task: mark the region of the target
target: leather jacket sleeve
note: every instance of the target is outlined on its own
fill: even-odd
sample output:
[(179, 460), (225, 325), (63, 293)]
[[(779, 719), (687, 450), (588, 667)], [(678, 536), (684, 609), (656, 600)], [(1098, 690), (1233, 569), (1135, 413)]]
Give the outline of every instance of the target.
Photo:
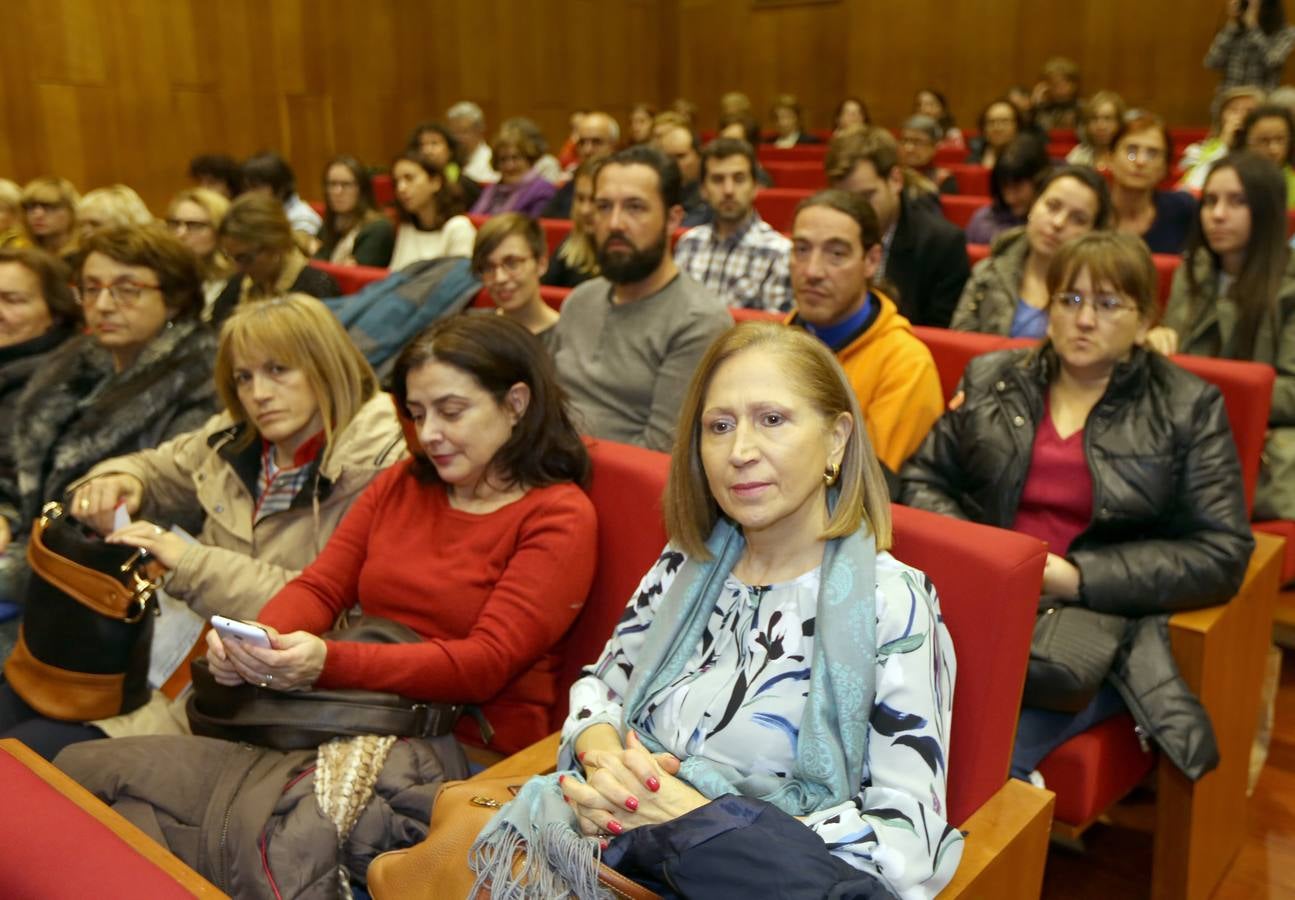
[(1188, 436), (1176, 494), (1181, 498), (1172, 525), (1175, 534), (1154, 538), (1113, 541), (1100, 546), (1071, 550), (1068, 556), (1081, 572), (1080, 599), (1090, 609), (1128, 616), (1140, 616), (1206, 606), (1228, 601), (1240, 586), (1254, 545), (1246, 514), (1240, 468), (1221, 394), (1211, 385), (1200, 392), (1192, 409), (1190, 425), (1183, 433)]

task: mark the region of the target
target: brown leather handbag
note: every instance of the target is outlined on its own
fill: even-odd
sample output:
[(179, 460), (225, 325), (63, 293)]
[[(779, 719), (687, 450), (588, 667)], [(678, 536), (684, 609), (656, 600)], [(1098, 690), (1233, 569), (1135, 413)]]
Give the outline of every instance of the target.
[(31, 572), (18, 641), (4, 667), (5, 679), (24, 701), (45, 717), (68, 721), (93, 721), (129, 712), (146, 703), (151, 693), (147, 682), (156, 590), (160, 584), (143, 552), (129, 546), (108, 544), (66, 516), (60, 503), (49, 503), (34, 526), (26, 553)]
[[(370, 865), (366, 878), (368, 888), (375, 900), (453, 898), (490, 899), (489, 889), (470, 895), (477, 877), (467, 864), (469, 850), (486, 823), (522, 787), (516, 775), (445, 782), (441, 787), (434, 804), (428, 834), (422, 843), (406, 849), (380, 854)], [(614, 897), (623, 900), (661, 900), (660, 896), (605, 865), (599, 864), (599, 885)]]

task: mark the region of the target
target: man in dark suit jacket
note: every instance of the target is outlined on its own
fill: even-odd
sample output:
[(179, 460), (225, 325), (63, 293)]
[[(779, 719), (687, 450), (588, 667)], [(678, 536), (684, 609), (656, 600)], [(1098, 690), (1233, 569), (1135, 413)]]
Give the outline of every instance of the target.
[(860, 195), (874, 207), (882, 230), (884, 255), (880, 275), (896, 289), (899, 311), (914, 324), (947, 328), (970, 271), (963, 231), (944, 218), (936, 204), (911, 196), (905, 188), (905, 172), (899, 164), (895, 139), (884, 129), (873, 129), (841, 135), (830, 144), (825, 163), (829, 182), (835, 187)]

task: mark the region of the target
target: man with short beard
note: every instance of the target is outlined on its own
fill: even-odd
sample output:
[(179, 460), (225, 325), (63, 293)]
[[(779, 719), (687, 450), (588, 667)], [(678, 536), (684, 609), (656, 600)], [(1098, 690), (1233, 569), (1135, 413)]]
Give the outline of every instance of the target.
[(755, 150), (744, 140), (720, 137), (703, 148), (701, 164), (701, 194), (713, 212), (712, 222), (689, 229), (678, 241), (674, 255), (678, 266), (716, 294), (730, 306), (788, 312), (793, 307), (789, 268), (790, 240), (763, 221), (753, 205), (757, 191)]
[(563, 305), (556, 329), (556, 368), (583, 434), (664, 451), (671, 447), (678, 410), (697, 363), (713, 339), (733, 325), (723, 302), (677, 268), (669, 251), (669, 238), (684, 216), (680, 201), (681, 179), (677, 164), (653, 147), (635, 146), (609, 157), (599, 169), (594, 182), (595, 225), (593, 234), (601, 276), (577, 287)]

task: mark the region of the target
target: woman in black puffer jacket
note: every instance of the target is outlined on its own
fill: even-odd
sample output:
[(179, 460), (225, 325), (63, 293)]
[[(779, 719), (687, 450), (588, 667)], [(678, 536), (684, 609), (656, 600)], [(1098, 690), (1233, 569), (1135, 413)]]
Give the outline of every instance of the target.
[(1054, 258), (1046, 277), (1051, 298), (1048, 338), (1040, 348), (989, 353), (970, 362), (953, 403), (902, 473), (905, 504), (1037, 536), (1050, 544), (1042, 592), (1049, 598), (1128, 618), (1131, 623), (1106, 685), (1088, 707), (1076, 715), (1023, 708), (1012, 773), (1024, 778), (1046, 755), (1070, 737), (1127, 707), (1141, 727), (1185, 774), (1195, 779), (1218, 763), (1208, 715), (1178, 676), (1168, 645), (1167, 614), (1227, 601), (1241, 584), (1253, 545), (1245, 508), (1241, 473), (1220, 391), (1140, 345), (1155, 318), (1155, 270), (1144, 246), (1135, 237), (1095, 232), (1066, 245)]

